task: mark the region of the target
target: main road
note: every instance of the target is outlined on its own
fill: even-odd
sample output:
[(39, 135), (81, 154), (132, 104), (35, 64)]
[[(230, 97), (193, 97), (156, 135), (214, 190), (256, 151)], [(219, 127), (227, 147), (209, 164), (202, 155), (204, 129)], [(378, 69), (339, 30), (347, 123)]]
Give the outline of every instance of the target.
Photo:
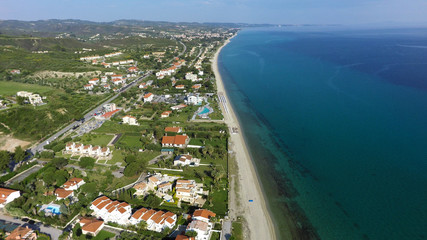
[[(84, 115), (84, 120), (87, 121), (93, 118), (95, 113), (99, 112), (103, 109), (102, 108), (103, 105), (111, 102), (115, 99), (123, 92), (134, 86), (144, 79), (151, 75), (152, 71), (150, 70), (142, 76), (135, 80), (124, 86), (112, 97), (102, 103)], [(75, 121), (54, 134), (47, 139), (46, 139), (42, 142), (31, 148), (31, 153), (34, 154), (37, 152), (39, 152), (43, 151), (44, 147), (44, 146), (53, 141), (58, 137), (65, 133), (74, 127), (75, 127), (81, 124), (81, 122), (79, 121)]]

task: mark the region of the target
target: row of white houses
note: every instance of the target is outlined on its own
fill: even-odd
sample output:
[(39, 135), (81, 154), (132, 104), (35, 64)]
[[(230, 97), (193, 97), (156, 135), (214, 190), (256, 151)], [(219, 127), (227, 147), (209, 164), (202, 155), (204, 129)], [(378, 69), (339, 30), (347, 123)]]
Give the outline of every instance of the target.
[(135, 225), (143, 221), (147, 223), (147, 229), (152, 231), (161, 232), (167, 228), (171, 229), (175, 227), (176, 222), (177, 218), (176, 214), (170, 212), (156, 211), (152, 209), (151, 210), (144, 208), (139, 209), (132, 214), (132, 210), (130, 205), (125, 202), (114, 201), (105, 196), (102, 196), (93, 201), (90, 207), (91, 210), (93, 210), (93, 215), (99, 218), (101, 218), (106, 222), (112, 222), (117, 223), (121, 225)]
[(110, 148), (106, 147), (95, 146), (89, 145), (85, 145), (78, 143), (72, 142), (70, 142), (66, 144), (65, 152), (68, 153), (80, 155), (86, 155), (96, 157), (106, 157), (110, 155), (111, 153)]

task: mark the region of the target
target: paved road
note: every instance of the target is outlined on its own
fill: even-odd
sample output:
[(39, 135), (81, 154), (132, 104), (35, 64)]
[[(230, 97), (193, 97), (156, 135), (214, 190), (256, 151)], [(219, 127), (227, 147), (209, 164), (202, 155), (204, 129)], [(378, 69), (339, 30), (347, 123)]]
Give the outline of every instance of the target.
[[(141, 77), (135, 80), (123, 87), (122, 87), (118, 93), (95, 108), (89, 112), (84, 116), (85, 121), (89, 121), (90, 119), (94, 117), (94, 114), (101, 111), (103, 105), (109, 103), (118, 97), (122, 92), (126, 91), (130, 88), (137, 85), (140, 81), (146, 78), (152, 74), (152, 71), (149, 71)], [(79, 121), (75, 121), (62, 129), (41, 143), (31, 149), (31, 151), (34, 155), (36, 152), (40, 152), (44, 150), (44, 146), (48, 144), (48, 142), (51, 142), (61, 135), (65, 133), (74, 127), (79, 125), (82, 123)]]
[(30, 224), (19, 219), (16, 219), (12, 217), (5, 215), (2, 213), (0, 213), (0, 219), (11, 222), (19, 224), (25, 226), (23, 227), (27, 226), (32, 229), (35, 230), (37, 230), (50, 236), (52, 240), (57, 240), (62, 233), (62, 230), (49, 226), (43, 226), (41, 222), (37, 222), (33, 224)]
[(30, 175), (31, 174), (36, 172), (42, 168), (44, 166), (38, 165), (34, 165), (34, 166), (19, 174), (15, 176), (6, 182), (5, 181), (5, 186), (9, 186), (15, 183), (16, 182), (20, 182)]
[[(148, 162), (148, 165), (151, 165), (156, 163), (161, 160), (167, 160), (168, 159), (172, 157), (174, 155), (164, 155), (162, 154), (158, 156)], [(163, 156), (163, 159), (162, 158)]]
[(222, 228), (220, 240), (228, 240), (231, 236), (232, 226), (232, 222), (229, 220), (224, 220), (222, 226)]

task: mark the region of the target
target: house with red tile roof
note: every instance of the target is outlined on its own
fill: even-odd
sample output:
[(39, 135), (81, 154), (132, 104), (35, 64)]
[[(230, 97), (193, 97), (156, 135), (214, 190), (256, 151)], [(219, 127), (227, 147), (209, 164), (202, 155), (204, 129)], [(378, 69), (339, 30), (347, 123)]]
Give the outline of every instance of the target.
[(186, 146), (189, 142), (190, 140), (188, 136), (186, 135), (177, 135), (175, 136), (164, 136), (162, 139), (162, 147), (177, 147), (182, 148)]
[(153, 99), (154, 95), (152, 93), (148, 93), (146, 94), (145, 94), (143, 98), (144, 98), (144, 102), (151, 102)]
[(143, 208), (138, 210), (131, 216), (131, 217), (129, 221), (131, 224), (135, 224), (135, 225), (144, 220), (147, 224), (147, 229), (152, 231), (161, 232), (165, 229), (167, 228), (171, 229), (175, 226), (177, 218), (176, 214), (170, 212), (156, 211), (152, 209), (150, 210)]
[(6, 240), (36, 240), (37, 238), (37, 234), (34, 232), (35, 231), (27, 226), (25, 227), (20, 226), (12, 231), (5, 239)]
[(0, 208), (4, 207), (7, 204), (11, 202), (15, 199), (20, 197), (20, 191), (11, 189), (4, 188), (0, 188)]
[(114, 222), (123, 225), (129, 224), (129, 218), (131, 215), (131, 206), (125, 202), (113, 201), (107, 197), (103, 196), (94, 200), (91, 205), (89, 209), (93, 210), (93, 215), (99, 218), (101, 218), (106, 222)]
[(185, 85), (176, 85), (175, 88), (178, 89), (185, 89)]
[(57, 188), (56, 190), (55, 188), (54, 195), (56, 196), (57, 200), (59, 200), (72, 197), (74, 196), (74, 194), (73, 190), (66, 190), (63, 188)]
[(61, 186), (66, 190), (76, 190), (84, 184), (85, 184), (85, 181), (81, 178), (72, 178), (70, 179)]
[(137, 121), (136, 117), (130, 116), (131, 115), (127, 115), (123, 117), (122, 116), (122, 120), (123, 124), (134, 125), (139, 125)]
[(173, 112), (171, 111), (165, 111), (161, 114), (161, 118), (165, 118), (170, 116), (169, 115)]
[(78, 221), (81, 227), (82, 231), (83, 234), (88, 235), (95, 236), (101, 231), (104, 226), (104, 221), (96, 219), (97, 218), (81, 217)]

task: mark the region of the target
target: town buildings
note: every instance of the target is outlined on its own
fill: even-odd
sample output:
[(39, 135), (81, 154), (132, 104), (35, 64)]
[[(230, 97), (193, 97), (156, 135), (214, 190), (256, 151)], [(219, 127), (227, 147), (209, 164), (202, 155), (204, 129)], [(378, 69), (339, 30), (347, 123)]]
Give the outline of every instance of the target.
[(109, 156), (111, 152), (109, 147), (104, 147), (88, 145), (84, 145), (79, 143), (72, 142), (70, 142), (66, 144), (65, 152), (69, 154), (80, 155), (94, 157), (105, 157)]
[(181, 180), (181, 179), (176, 181), (175, 192), (176, 190), (176, 198), (178, 198), (180, 202), (181, 201), (187, 202), (194, 206), (197, 206), (202, 207), (206, 200), (201, 196), (206, 194), (203, 190), (203, 185), (202, 183), (198, 184), (193, 180)]
[(79, 225), (80, 224), (82, 231), (83, 234), (88, 235), (95, 236), (101, 231), (104, 226), (104, 221), (95, 218), (85, 217), (81, 217), (78, 221)]
[(174, 166), (198, 166), (200, 162), (200, 159), (196, 158), (193, 158), (191, 155), (187, 154), (185, 155), (178, 155), (174, 160)]

